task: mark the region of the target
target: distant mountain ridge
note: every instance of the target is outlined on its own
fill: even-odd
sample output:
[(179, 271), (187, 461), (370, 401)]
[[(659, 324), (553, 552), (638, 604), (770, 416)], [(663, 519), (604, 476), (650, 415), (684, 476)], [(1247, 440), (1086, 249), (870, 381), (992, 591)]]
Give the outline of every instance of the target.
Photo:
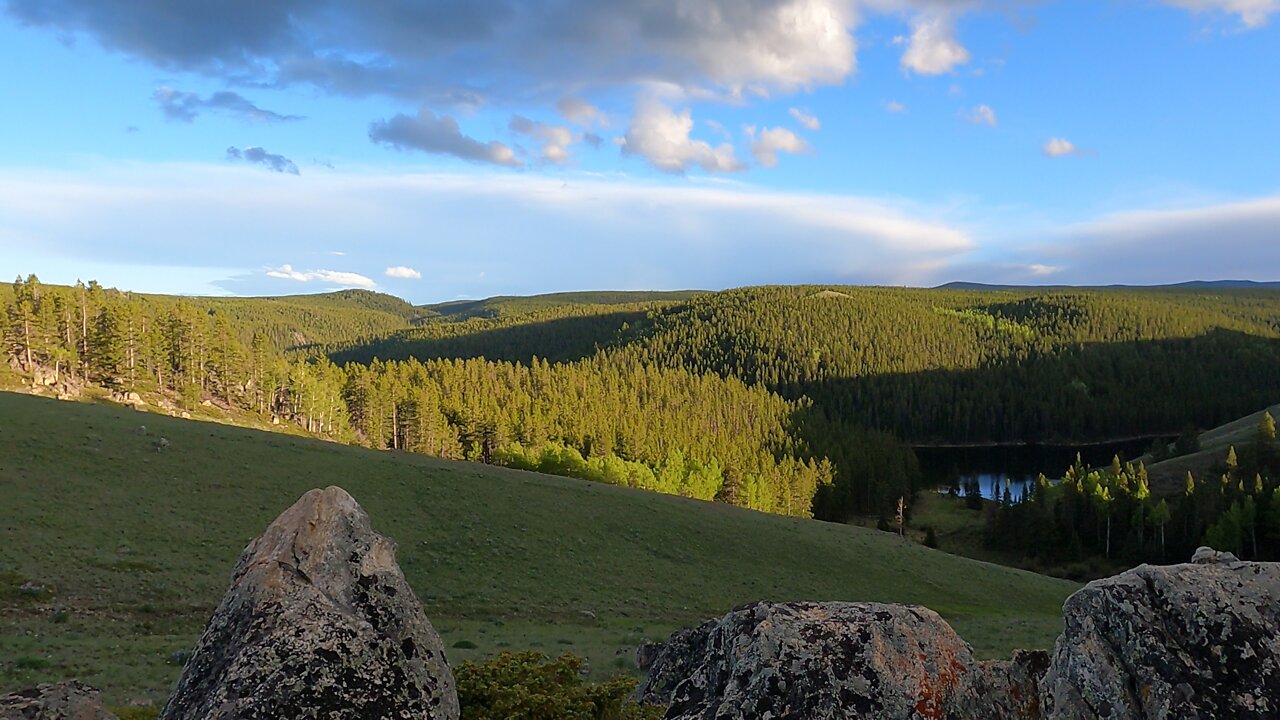
[(1177, 283), (1148, 285), (1126, 284), (1092, 285), (1065, 285), (1053, 284), (1043, 285), (1021, 284), (994, 284), (964, 281), (955, 281), (936, 286), (935, 289), (967, 290), (1029, 290), (1068, 289), (1127, 289), (1144, 290), (1179, 289), (1280, 289), (1280, 281), (1225, 280), (1199, 280)]

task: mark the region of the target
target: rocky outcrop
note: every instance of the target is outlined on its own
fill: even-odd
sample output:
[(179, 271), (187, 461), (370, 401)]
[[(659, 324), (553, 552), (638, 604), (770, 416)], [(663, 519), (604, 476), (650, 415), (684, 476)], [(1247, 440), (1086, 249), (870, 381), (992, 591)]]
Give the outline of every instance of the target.
[(1015, 650), (1011, 660), (984, 661), (979, 663), (979, 670), (972, 678), (973, 695), (982, 711), (972, 715), (976, 717), (1007, 718), (1016, 718), (1024, 720), (1035, 720), (1042, 717), (1042, 703), (1039, 690), (1039, 685), (1046, 672), (1050, 662), (1050, 654), (1042, 650)]
[(454, 683), (439, 639), (395, 561), (393, 542), (371, 530), (368, 516), (344, 490), (334, 487), (308, 492), (269, 526), (264, 534), (247, 547), (234, 570), (231, 586), (211, 619), (161, 716), (163, 720), (282, 718), (373, 718), (456, 719), (460, 713)]
[(724, 617), (675, 634), (657, 658), (636, 694), (641, 702), (668, 705), (667, 720), (726, 719), (818, 720), (855, 717), (909, 719), (1033, 717), (1022, 712), (1038, 710), (1035, 687), (1046, 659), (1029, 656), (1007, 663), (976, 663), (969, 646), (933, 611), (920, 607), (871, 603), (757, 603), (736, 608)]
[(0, 696), (0, 720), (117, 720), (116, 716), (104, 709), (99, 698), (99, 691), (75, 680), (53, 684), (43, 684), (31, 689)]
[(1156, 567), (1144, 565), (1111, 578), (1093, 582), (1070, 597), (1065, 605), (1065, 628), (1054, 649), (1052, 664), (1042, 683), (1047, 718), (1063, 720), (1079, 718), (1280, 718), (1280, 563), (1240, 562), (1202, 547), (1192, 564)]

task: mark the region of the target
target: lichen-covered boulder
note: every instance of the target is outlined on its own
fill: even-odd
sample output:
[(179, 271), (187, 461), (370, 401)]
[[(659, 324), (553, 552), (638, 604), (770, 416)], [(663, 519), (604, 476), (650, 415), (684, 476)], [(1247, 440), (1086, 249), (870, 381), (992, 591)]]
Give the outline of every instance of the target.
[(972, 675), (969, 696), (974, 697), (980, 704), (981, 712), (969, 714), (974, 717), (1003, 718), (1025, 720), (1037, 720), (1043, 716), (1039, 685), (1049, 666), (1050, 655), (1044, 650), (1015, 650), (1011, 660), (982, 661), (978, 663), (978, 672)]
[(73, 680), (51, 684), (46, 684), (0, 697), (0, 720), (117, 720), (116, 716), (103, 708), (97, 690), (83, 683)]
[[(922, 607), (868, 603), (758, 603), (736, 608), (722, 618), (676, 633), (659, 655), (636, 694), (641, 702), (668, 705), (667, 720), (788, 720), (820, 720), (841, 718), (942, 719), (1022, 717), (1004, 714), (981, 692), (1000, 693), (1011, 687), (1035, 695), (1037, 676), (1028, 682), (1021, 678), (1035, 669), (1023, 666), (988, 681), (968, 645), (934, 612)], [(1011, 700), (1004, 705), (1021, 705)]]
[(1128, 719), (1133, 718), (1280, 718), (1280, 564), (1218, 560), (1198, 551), (1198, 563), (1160, 567), (1144, 565), (1111, 578), (1094, 581), (1070, 597), (1065, 604), (1065, 630), (1055, 646), (1050, 667), (1041, 684), (1046, 717), (1061, 720), (1092, 718)]
[(262, 536), (247, 546), (234, 571), (231, 586), (210, 621), (161, 716), (162, 720), (187, 720), (321, 718), (398, 718), (457, 720), (459, 711), (454, 681), (438, 637), (396, 563), (393, 542), (371, 529), (368, 517), (352, 497), (339, 487), (310, 491), (275, 520)]

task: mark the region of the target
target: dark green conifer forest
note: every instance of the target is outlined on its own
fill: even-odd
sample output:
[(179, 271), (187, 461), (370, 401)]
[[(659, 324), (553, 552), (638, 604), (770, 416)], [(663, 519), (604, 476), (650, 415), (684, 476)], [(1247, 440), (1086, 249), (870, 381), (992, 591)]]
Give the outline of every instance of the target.
[[(911, 443), (1080, 442), (1135, 436), (1174, 435), (1187, 426), (1211, 427), (1280, 398), (1280, 292), (1245, 289), (922, 289), (796, 286), (747, 288), (713, 293), (589, 293), (448, 303), (423, 307), (365, 290), (282, 298), (180, 298), (126, 293), (96, 285), (46, 286), (32, 275), (4, 289), (5, 338), (9, 367), (43, 385), (92, 385), (118, 392), (159, 392), (190, 406), (205, 401), (262, 415), (344, 443), (507, 465), (734, 504), (767, 512), (842, 520), (856, 514), (883, 513), (924, 484)], [(1193, 544), (1237, 504), (1244, 529), (1250, 496), (1255, 518), (1267, 515), (1276, 468), (1260, 463), (1261, 492), (1230, 495), (1171, 534), (1185, 503), (1135, 500), (1139, 470), (1124, 466), (1111, 476), (1075, 468), (1036, 503), (1056, 517), (1053, 545), (1092, 551), (1151, 553), (1153, 513), (1171, 515), (1160, 528), (1165, 546)], [(1009, 534), (1050, 531), (1021, 506), (998, 514)], [(1102, 517), (1111, 523), (1110, 545), (1098, 545)]]

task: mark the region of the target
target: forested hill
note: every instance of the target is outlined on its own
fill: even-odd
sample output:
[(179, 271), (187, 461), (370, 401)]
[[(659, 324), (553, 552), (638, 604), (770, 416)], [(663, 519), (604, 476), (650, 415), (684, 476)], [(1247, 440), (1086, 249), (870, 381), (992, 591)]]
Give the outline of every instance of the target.
[(883, 512), (920, 487), (921, 475), (907, 443), (1084, 440), (1179, 432), (1188, 426), (1210, 427), (1280, 399), (1280, 292), (1254, 289), (1068, 290), (1027, 289), (992, 291), (810, 286), (759, 287), (684, 296), (618, 293), (494, 299), (474, 305), (414, 308), (393, 298), (360, 292), (278, 299), (201, 299), (136, 295), (97, 288), (51, 288), (29, 279), (6, 289), (8, 366), (65, 390), (86, 382), (115, 390), (165, 393), (189, 405), (211, 400), (346, 442), (489, 462), (720, 501), (766, 511), (841, 519), (855, 512)]
[[(358, 342), (362, 338), (375, 338), (411, 326), (424, 312), (403, 300), (387, 294), (355, 289), (315, 294), (269, 297), (221, 297), (171, 296), (128, 292), (104, 287), (92, 281), (74, 286), (38, 285), (50, 298), (39, 309), (50, 317), (47, 322), (60, 325), (63, 331), (79, 325), (81, 335), (87, 334), (101, 307), (113, 305), (123, 309), (119, 321), (129, 323), (135, 310), (138, 322), (165, 315), (171, 311), (179, 315), (202, 316), (211, 323), (213, 332), (232, 336), (248, 346), (259, 335), (262, 343), (277, 351), (310, 345), (340, 342)], [(12, 303), (15, 292), (15, 285), (0, 284), (0, 304)]]
[(807, 397), (826, 418), (889, 432), (912, 442), (1077, 441), (1177, 432), (1187, 425), (1213, 426), (1280, 396), (1280, 291), (1220, 288), (1209, 290), (1026, 289), (989, 291), (847, 287), (759, 287), (703, 294), (683, 302), (651, 307), (641, 305), (560, 307), (508, 319), (473, 319), (461, 324), (434, 325), (333, 351), (335, 360), (483, 357), (526, 362), (535, 357), (569, 360), (599, 352), (615, 359), (716, 374), (770, 387), (789, 399)]

